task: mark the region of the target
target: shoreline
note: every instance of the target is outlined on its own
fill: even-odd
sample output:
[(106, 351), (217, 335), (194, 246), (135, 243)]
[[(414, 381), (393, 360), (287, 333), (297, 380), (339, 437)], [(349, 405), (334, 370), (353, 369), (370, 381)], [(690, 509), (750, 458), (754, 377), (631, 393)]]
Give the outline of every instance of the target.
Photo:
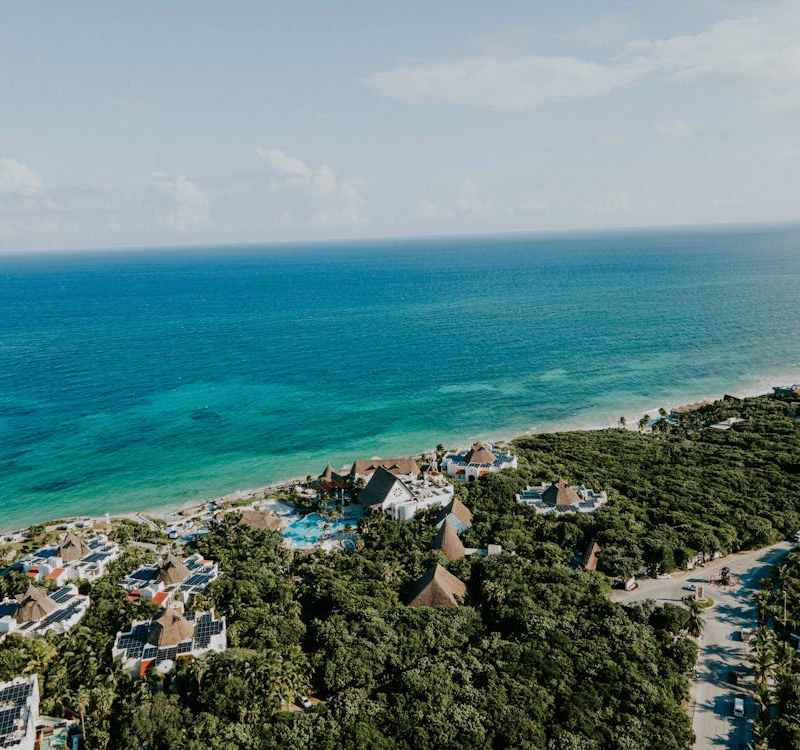
[[(87, 519), (95, 522), (107, 520), (127, 520), (136, 521), (142, 517), (167, 522), (168, 518), (179, 515), (188, 518), (200, 512), (202, 508), (212, 502), (224, 505), (248, 498), (255, 502), (269, 494), (289, 489), (305, 480), (307, 474), (301, 477), (285, 478), (243, 489), (234, 490), (221, 495), (209, 495), (203, 498), (103, 515), (81, 515), (59, 516), (30, 523), (26, 526), (8, 527), (0, 525), (0, 534), (8, 535), (22, 532), (36, 525), (48, 526), (57, 523), (65, 523)], [(681, 404), (707, 400), (720, 400), (724, 394), (695, 391), (689, 391), (687, 396), (666, 398), (660, 405), (647, 408), (634, 408), (633, 403), (627, 406), (615, 417), (611, 417), (610, 406), (605, 419), (601, 421), (598, 415), (587, 420), (571, 419), (557, 423), (545, 423), (540, 430), (536, 425), (522, 432), (518, 429), (493, 431), (462, 439), (446, 438), (446, 442), (464, 446), (481, 439), (496, 442), (508, 442), (531, 435), (565, 432), (588, 432), (618, 427), (619, 416), (624, 416), (627, 422), (626, 430), (638, 431), (638, 420), (644, 415), (657, 416), (659, 408), (669, 409)], [(772, 384), (798, 381), (800, 374), (795, 370), (790, 370), (791, 374), (780, 376), (762, 376), (739, 388), (733, 388), (739, 398), (749, 398), (769, 394)], [(403, 452), (416, 456), (434, 449), (426, 448)]]

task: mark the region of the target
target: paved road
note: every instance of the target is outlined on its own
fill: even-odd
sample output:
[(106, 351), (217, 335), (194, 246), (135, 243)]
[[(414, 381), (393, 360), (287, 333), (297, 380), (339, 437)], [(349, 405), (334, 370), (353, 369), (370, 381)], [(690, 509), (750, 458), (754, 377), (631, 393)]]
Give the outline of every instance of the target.
[[(613, 591), (612, 600), (623, 603), (651, 598), (661, 602), (679, 603), (688, 592), (683, 588), (691, 583), (704, 586), (706, 594), (714, 599), (715, 605), (706, 612), (704, 632), (699, 641), (700, 652), (696, 671), (698, 676), (693, 686), (695, 750), (745, 750), (751, 739), (755, 707), (749, 692), (751, 677), (746, 644), (737, 638), (741, 629), (751, 629), (757, 627), (757, 612), (753, 596), (759, 587), (758, 582), (794, 545), (784, 542), (760, 550), (732, 555), (686, 573), (677, 574), (668, 580), (643, 580), (634, 592)], [(716, 580), (723, 566), (730, 567), (734, 580), (734, 584), (724, 589), (708, 581)], [(744, 697), (746, 719), (735, 719), (732, 710), (734, 696)], [(727, 682), (731, 669), (746, 673), (747, 677), (740, 688)]]

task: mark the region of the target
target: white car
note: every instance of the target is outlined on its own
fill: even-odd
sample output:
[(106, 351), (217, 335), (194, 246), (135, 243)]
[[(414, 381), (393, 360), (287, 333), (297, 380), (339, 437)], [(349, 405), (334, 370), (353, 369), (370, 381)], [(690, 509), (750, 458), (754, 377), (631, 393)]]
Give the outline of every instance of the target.
[(744, 703), (743, 698), (739, 697), (734, 699), (733, 712), (735, 717), (740, 718), (744, 717)]
[(683, 589), (687, 591), (694, 592), (696, 591), (697, 587), (693, 584), (689, 584), (683, 587)]

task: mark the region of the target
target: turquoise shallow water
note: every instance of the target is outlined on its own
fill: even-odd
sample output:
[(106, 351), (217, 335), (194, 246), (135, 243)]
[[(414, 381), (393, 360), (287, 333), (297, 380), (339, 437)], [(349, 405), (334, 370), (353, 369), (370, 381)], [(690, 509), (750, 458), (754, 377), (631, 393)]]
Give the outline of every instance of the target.
[(729, 229), (341, 243), (327, 245), (0, 256), (0, 529), (66, 514), (116, 512), (173, 505), (307, 473), (360, 456), (385, 455), (538, 428), (608, 424), (619, 416), (698, 396), (753, 388), (759, 380), (800, 378), (800, 228)]

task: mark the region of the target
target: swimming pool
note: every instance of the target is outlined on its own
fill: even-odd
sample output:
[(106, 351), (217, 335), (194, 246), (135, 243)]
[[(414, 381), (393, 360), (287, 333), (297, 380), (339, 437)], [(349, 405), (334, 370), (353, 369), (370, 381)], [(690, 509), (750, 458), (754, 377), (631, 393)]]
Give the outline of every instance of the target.
[(360, 519), (364, 512), (363, 508), (356, 506), (344, 508), (344, 516), (331, 521), (318, 513), (312, 513), (291, 521), (281, 534), (293, 548), (308, 548), (330, 539), (346, 539), (350, 536), (349, 527), (352, 532), (356, 528)]

